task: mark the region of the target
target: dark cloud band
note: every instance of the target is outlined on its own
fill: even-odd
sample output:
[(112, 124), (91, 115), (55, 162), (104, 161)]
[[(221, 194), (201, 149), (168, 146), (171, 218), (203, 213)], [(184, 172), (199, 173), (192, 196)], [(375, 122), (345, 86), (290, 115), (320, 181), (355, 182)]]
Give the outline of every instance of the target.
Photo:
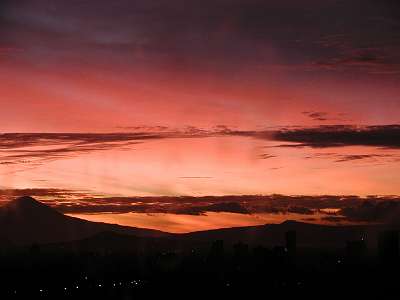
[[(381, 148), (391, 148), (396, 149), (400, 148), (400, 125), (355, 126), (345, 125), (335, 125), (306, 128), (299, 127), (285, 128), (262, 131), (247, 131), (232, 129), (226, 126), (220, 125), (210, 129), (204, 129), (191, 126), (182, 129), (154, 128), (142, 132), (102, 133), (12, 133), (0, 134), (0, 164), (4, 166), (15, 164), (21, 165), (26, 164), (40, 164), (48, 160), (64, 158), (91, 152), (122, 148), (149, 140), (173, 138), (196, 138), (233, 136), (244, 137), (249, 137), (271, 141), (286, 142), (291, 143), (278, 145), (278, 147), (307, 147), (320, 148), (354, 146), (371, 146)], [(368, 158), (379, 157), (379, 155), (354, 154), (336, 158), (338, 162), (364, 159)], [(274, 158), (274, 155), (264, 154), (259, 158), (266, 159)]]
[(400, 148), (400, 125), (363, 126), (331, 125), (333, 126), (322, 126), (311, 128), (301, 128), (276, 131), (273, 135), (273, 139), (277, 141), (292, 142), (297, 144), (286, 146), (301, 147), (311, 147), (318, 148), (352, 146), (369, 146), (391, 148)]
[(366, 197), (333, 195), (309, 196), (269, 195), (215, 196), (192, 197), (188, 196), (173, 197), (169, 196), (149, 197), (108, 197), (95, 195), (82, 191), (75, 191), (56, 189), (27, 189), (23, 190), (3, 189), (0, 193), (0, 202), (5, 203), (11, 199), (25, 195), (32, 195), (63, 213), (74, 214), (115, 213), (163, 213), (187, 215), (200, 215), (210, 212), (224, 212), (242, 214), (301, 214), (308, 218), (322, 216), (324, 221), (335, 222), (343, 221), (358, 222), (395, 222), (400, 215), (400, 198), (396, 196), (372, 196)]

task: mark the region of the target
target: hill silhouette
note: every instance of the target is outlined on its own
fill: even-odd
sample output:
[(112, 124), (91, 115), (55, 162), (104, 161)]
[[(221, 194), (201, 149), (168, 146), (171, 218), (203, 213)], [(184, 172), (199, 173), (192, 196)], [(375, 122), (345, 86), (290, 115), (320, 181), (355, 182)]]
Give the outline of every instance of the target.
[(335, 248), (343, 247), (347, 241), (365, 239), (370, 247), (376, 247), (376, 241), (378, 233), (388, 227), (387, 225), (360, 225), (338, 226), (331, 226), (306, 223), (289, 220), (279, 224), (269, 224), (258, 226), (241, 227), (233, 228), (228, 228), (195, 232), (184, 234), (185, 239), (189, 239), (195, 241), (218, 240), (222, 240), (227, 244), (233, 244), (239, 241), (251, 245), (262, 245), (266, 246), (283, 245), (285, 242), (285, 233), (289, 231), (296, 231), (297, 235), (298, 245), (302, 247)]
[(4, 206), (0, 208), (0, 236), (5, 240), (17, 245), (22, 244), (63, 242), (83, 239), (105, 231), (128, 235), (132, 235), (140, 237), (157, 237), (168, 236), (169, 234), (160, 231), (102, 223), (88, 221), (64, 215), (31, 197), (25, 196), (9, 202)]

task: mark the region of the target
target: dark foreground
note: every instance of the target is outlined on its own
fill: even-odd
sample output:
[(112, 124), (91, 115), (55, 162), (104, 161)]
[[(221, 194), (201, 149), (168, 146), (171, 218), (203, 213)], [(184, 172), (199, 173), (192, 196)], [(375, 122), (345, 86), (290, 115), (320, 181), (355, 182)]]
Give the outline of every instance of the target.
[(183, 296), (188, 297), (197, 296), (212, 297), (216, 296), (259, 295), (258, 298), (267, 298), (271, 295), (321, 297), (336, 295), (343, 297), (347, 296), (376, 295), (383, 296), (397, 289), (399, 281), (398, 238), (397, 233), (386, 234), (376, 250), (369, 250), (363, 240), (349, 242), (343, 248), (333, 249), (318, 249), (296, 248), (296, 233), (287, 233), (286, 245), (269, 248), (260, 246), (252, 247), (240, 242), (228, 248), (222, 241), (215, 241), (197, 249), (187, 249), (179, 252), (154, 250), (147, 254), (121, 251), (111, 252), (102, 247), (89, 251), (76, 251), (63, 247), (49, 247), (31, 246), (16, 250), (3, 252), (0, 259), (1, 283), (0, 299), (137, 299), (137, 297), (157, 296), (168, 297)]
[(185, 297), (229, 297), (243, 295), (247, 300), (252, 294), (256, 298), (267, 298), (275, 295), (314, 298), (324, 298), (329, 296), (346, 297), (350, 295), (357, 297), (375, 295), (381, 298), (397, 292), (399, 277), (399, 224), (389, 224), (357, 226), (326, 226), (287, 221), (280, 224), (224, 229), (178, 235), (137, 228), (130, 228), (107, 224), (90, 222), (66, 216), (30, 197), (21, 197), (0, 208), (0, 299), (133, 299), (160, 296), (164, 298)]

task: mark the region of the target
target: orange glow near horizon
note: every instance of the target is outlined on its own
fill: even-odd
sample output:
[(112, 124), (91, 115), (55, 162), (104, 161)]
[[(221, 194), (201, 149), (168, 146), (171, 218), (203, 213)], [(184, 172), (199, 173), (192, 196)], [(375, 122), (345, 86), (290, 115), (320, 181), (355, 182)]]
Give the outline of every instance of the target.
[[(236, 227), (253, 226), (269, 224), (277, 224), (289, 219), (305, 222), (309, 222), (304, 215), (292, 213), (288, 215), (276, 214), (260, 214), (250, 215), (231, 213), (222, 213), (210, 212), (206, 214), (198, 216), (188, 215), (162, 214), (158, 213), (154, 214), (130, 213), (120, 214), (70, 214), (70, 216), (79, 218), (95, 222), (101, 222), (141, 228), (148, 228), (173, 233), (185, 233), (197, 231), (204, 231), (219, 228), (229, 228)], [(325, 223), (320, 220), (315, 220), (314, 223)]]
[[(248, 195), (255, 194), (318, 195), (322, 194), (343, 195), (395, 195), (400, 193), (397, 176), (396, 151), (353, 146), (336, 149), (332, 155), (332, 149), (311, 149), (273, 148), (278, 143), (243, 137), (209, 137), (207, 138), (183, 138), (152, 140), (119, 149), (106, 150), (49, 160), (37, 166), (34, 161), (18, 164), (2, 165), (0, 176), (3, 187), (12, 188), (46, 188), (53, 187), (76, 190), (85, 190), (102, 195), (133, 196), (167, 196), (190, 195), (196, 196), (213, 195)], [(337, 156), (360, 155), (380, 155), (376, 158), (338, 162)]]

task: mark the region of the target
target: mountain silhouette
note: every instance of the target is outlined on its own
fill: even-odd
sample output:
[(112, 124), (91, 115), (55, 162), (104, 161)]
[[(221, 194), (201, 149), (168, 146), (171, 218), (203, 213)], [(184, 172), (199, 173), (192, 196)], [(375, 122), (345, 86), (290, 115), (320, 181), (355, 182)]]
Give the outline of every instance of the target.
[(16, 245), (24, 244), (64, 242), (83, 239), (105, 231), (128, 235), (133, 235), (139, 237), (158, 237), (169, 236), (169, 234), (160, 231), (102, 223), (88, 221), (64, 215), (31, 197), (25, 196), (7, 203), (4, 207), (0, 207), (0, 237), (5, 241), (10, 242)]
[(335, 249), (343, 249), (348, 241), (356, 241), (364, 239), (371, 249), (376, 249), (377, 245), (376, 243), (379, 232), (389, 228), (385, 225), (365, 225), (343, 226), (332, 226), (311, 224), (294, 221), (286, 221), (280, 224), (271, 224), (256, 226), (229, 228), (211, 230), (180, 234), (171, 234), (165, 237), (140, 237), (129, 235), (114, 231), (102, 232), (84, 239), (70, 242), (48, 245), (51, 248), (57, 248), (68, 249), (72, 251), (80, 251), (138, 253), (148, 253), (152, 251), (183, 251), (193, 249), (203, 249), (207, 250), (214, 241), (218, 240), (222, 240), (227, 249), (232, 249), (233, 246), (239, 242), (244, 243), (252, 247), (263, 246), (270, 248), (285, 245), (285, 234), (289, 231), (296, 231), (297, 237), (297, 245), (302, 248)]
[(43, 245), (43, 249), (62, 249), (63, 251), (67, 251), (80, 253), (84, 252), (111, 253), (149, 254), (153, 252), (164, 251), (171, 249), (177, 250), (180, 247), (179, 240), (171, 237), (148, 237), (123, 234), (112, 231), (105, 231), (83, 239), (69, 242), (46, 244), (48, 245)]
[(217, 229), (213, 230), (188, 233), (182, 236), (184, 239), (198, 242), (214, 240), (222, 240), (228, 245), (232, 245), (238, 242), (242, 242), (251, 245), (263, 245), (268, 247), (285, 244), (285, 233), (289, 231), (296, 231), (297, 235), (298, 246), (303, 247), (334, 248), (340, 248), (344, 246), (347, 241), (365, 239), (369, 246), (375, 248), (378, 234), (380, 231), (393, 227), (386, 225), (357, 225), (333, 226), (314, 224), (289, 220), (279, 224), (269, 224), (257, 226)]

